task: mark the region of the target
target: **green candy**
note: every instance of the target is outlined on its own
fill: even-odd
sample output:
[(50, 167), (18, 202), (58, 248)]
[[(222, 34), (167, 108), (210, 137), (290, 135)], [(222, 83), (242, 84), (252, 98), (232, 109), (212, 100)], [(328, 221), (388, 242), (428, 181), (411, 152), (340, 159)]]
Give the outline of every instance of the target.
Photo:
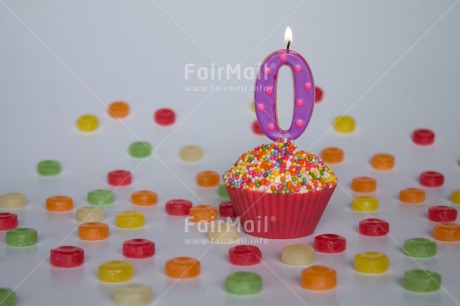
[(225, 198), (229, 198), (229, 196), (226, 186), (222, 184), (221, 183), (218, 187), (218, 195), (221, 197)]
[(250, 272), (242, 272), (238, 272), (230, 274), (226, 279), (226, 292), (237, 295), (248, 295), (257, 293), (261, 291), (262, 287), (262, 280), (261, 276), (255, 273)]
[(58, 161), (50, 160), (43, 160), (45, 161), (40, 161), (37, 165), (37, 171), (39, 175), (44, 176), (53, 176), (58, 175), (61, 171), (61, 165)]
[(151, 155), (152, 149), (151, 144), (147, 142), (139, 141), (140, 142), (135, 142), (130, 145), (129, 148), (129, 152), (132, 157), (137, 158), (143, 158), (147, 157)]
[(0, 306), (15, 306), (16, 304), (16, 294), (12, 289), (4, 288), (0, 288)]
[(433, 257), (437, 251), (437, 247), (436, 243), (428, 239), (424, 238), (413, 238), (411, 239), (407, 239), (404, 243), (403, 249), (405, 254), (412, 257), (421, 258), (426, 258)]
[(31, 228), (18, 228), (10, 230), (6, 234), (6, 242), (8, 246), (17, 247), (22, 247), (31, 246), (36, 244), (38, 240), (38, 234), (36, 230)]
[(93, 205), (108, 205), (113, 204), (113, 203), (115, 199), (113, 192), (109, 190), (99, 189), (88, 192), (87, 197), (88, 202)]
[(435, 272), (427, 270), (417, 269), (409, 270), (404, 273), (403, 283), (403, 287), (407, 290), (415, 292), (430, 292), (435, 291), (439, 289), (441, 285), (441, 275)]

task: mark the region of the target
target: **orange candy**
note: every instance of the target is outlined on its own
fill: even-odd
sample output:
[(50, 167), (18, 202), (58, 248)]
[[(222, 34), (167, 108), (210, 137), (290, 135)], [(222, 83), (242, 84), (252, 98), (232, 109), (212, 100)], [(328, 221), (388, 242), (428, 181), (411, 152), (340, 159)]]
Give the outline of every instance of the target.
[(324, 266), (316, 265), (307, 268), (302, 271), (301, 278), (301, 284), (303, 288), (313, 290), (329, 290), (335, 288), (337, 284), (337, 278), (336, 271), (328, 267)]
[(374, 169), (379, 170), (384, 170), (382, 171), (388, 170), (392, 170), (390, 169), (394, 168), (395, 163), (395, 159), (393, 155), (385, 153), (376, 153), (371, 159), (371, 165)]
[(139, 191), (133, 192), (131, 197), (133, 205), (145, 206), (149, 206), (157, 204), (157, 194), (154, 192), (147, 190), (143, 190)]
[(165, 271), (167, 276), (172, 278), (181, 279), (186, 279), (195, 277), (200, 274), (200, 261), (190, 257), (176, 257), (178, 258), (173, 258), (167, 261), (165, 265)]
[(82, 223), (78, 228), (78, 230), (79, 238), (83, 240), (91, 240), (89, 241), (98, 240), (102, 240), (108, 238), (109, 234), (109, 227), (107, 224), (100, 222), (89, 222), (87, 223)]
[(440, 223), (435, 225), (433, 231), (433, 237), (438, 240), (442, 241), (451, 242), (455, 242), (460, 241), (460, 224), (454, 223), (449, 223), (445, 222), (447, 223)]
[(46, 207), (48, 211), (53, 212), (63, 212), (72, 210), (73, 206), (73, 200), (71, 197), (65, 196), (52, 196), (54, 197), (49, 197), (46, 201)]
[(354, 192), (365, 193), (371, 193), (375, 191), (377, 186), (377, 183), (375, 179), (368, 177), (357, 177), (352, 179), (351, 188)]
[(125, 102), (121, 101), (115, 101), (109, 105), (108, 110), (109, 115), (114, 118), (122, 118), (127, 117), (130, 111), (129, 105)]
[(330, 147), (323, 149), (321, 152), (321, 157), (325, 162), (330, 163), (339, 163), (343, 161), (344, 157), (344, 152), (342, 149), (334, 147)]
[(197, 205), (199, 206), (192, 207), (190, 210), (190, 220), (194, 222), (210, 222), (216, 220), (218, 215), (217, 208), (209, 205)]
[(208, 171), (203, 171), (198, 173), (196, 177), (197, 184), (200, 186), (205, 187), (210, 187), (217, 186), (219, 183), (220, 179), (220, 175), (213, 171)]
[(401, 190), (399, 194), (399, 197), (400, 201), (407, 203), (421, 203), (425, 201), (425, 191), (421, 189), (417, 188), (406, 188), (408, 189)]

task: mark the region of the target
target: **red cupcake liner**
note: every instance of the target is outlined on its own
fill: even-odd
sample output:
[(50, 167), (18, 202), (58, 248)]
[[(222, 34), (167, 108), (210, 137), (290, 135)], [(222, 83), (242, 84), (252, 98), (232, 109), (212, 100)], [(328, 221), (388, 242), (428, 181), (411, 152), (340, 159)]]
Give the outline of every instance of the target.
[(247, 234), (258, 237), (274, 239), (288, 239), (304, 237), (313, 233), (335, 189), (335, 186), (325, 190), (300, 194), (273, 194), (227, 187), (228, 192), (237, 214), (240, 218), (240, 223), (243, 229)]

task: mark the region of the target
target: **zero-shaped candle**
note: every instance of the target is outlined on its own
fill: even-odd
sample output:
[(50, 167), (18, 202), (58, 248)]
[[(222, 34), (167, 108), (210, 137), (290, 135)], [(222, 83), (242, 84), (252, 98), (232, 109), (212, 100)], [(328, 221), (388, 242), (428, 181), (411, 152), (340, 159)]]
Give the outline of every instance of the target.
[[(312, 74), (308, 64), (304, 58), (298, 53), (287, 48), (273, 52), (263, 62), (257, 78), (255, 89), (255, 109), (258, 121), (262, 130), (270, 139), (275, 140), (282, 138), (287, 138), (291, 140), (297, 139), (304, 131), (308, 124), (312, 114), (314, 103), (314, 83)], [(279, 70), (283, 65), (288, 66), (291, 70), (293, 75), (294, 89), (294, 106), (293, 117), (290, 128), (286, 131), (282, 130), (278, 123), (276, 107), (277, 83), (277, 79)], [(291, 32), (289, 26), (286, 30), (286, 35), (285, 39), (289, 45), (292, 41)]]

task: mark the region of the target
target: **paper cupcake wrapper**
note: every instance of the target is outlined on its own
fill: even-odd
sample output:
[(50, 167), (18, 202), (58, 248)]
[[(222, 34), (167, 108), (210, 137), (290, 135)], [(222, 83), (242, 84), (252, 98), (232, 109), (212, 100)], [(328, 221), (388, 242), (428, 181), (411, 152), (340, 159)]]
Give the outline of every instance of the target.
[(236, 188), (227, 188), (230, 197), (237, 215), (240, 217), (240, 223), (244, 231), (249, 234), (254, 236), (273, 239), (288, 239), (304, 237), (313, 233), (335, 189), (335, 187), (325, 190), (300, 194), (275, 194), (249, 191)]

